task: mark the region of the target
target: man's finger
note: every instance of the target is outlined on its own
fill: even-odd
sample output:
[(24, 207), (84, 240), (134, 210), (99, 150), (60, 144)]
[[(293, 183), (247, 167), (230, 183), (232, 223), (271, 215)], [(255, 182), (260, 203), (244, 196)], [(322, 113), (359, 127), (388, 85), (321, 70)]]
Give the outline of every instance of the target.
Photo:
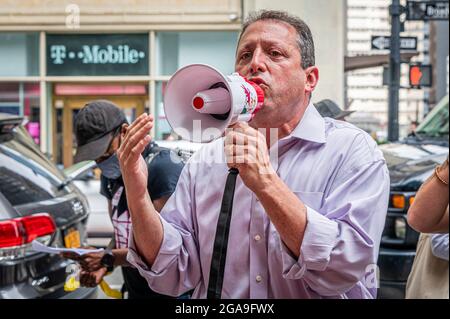
[(136, 126), (137, 125), (147, 117), (147, 113), (144, 113), (139, 116), (128, 126), (128, 130), (129, 130)]
[(102, 275), (98, 274), (95, 276), (95, 285), (101, 284), (100, 283), (102, 279)]
[(94, 275), (91, 273), (89, 273), (87, 277), (87, 285), (90, 287), (94, 286), (93, 285), (94, 279)]
[(140, 129), (134, 132), (128, 131), (119, 150), (121, 154), (125, 154), (125, 156), (143, 139), (147, 136), (152, 127), (153, 123), (148, 122), (144, 125), (140, 126)]
[(254, 129), (253, 128), (249, 126), (247, 122), (244, 122), (240, 121), (233, 124), (228, 127), (234, 130), (241, 130), (243, 131), (249, 128), (252, 129)]
[(151, 138), (149, 135), (145, 135), (131, 150), (124, 154), (124, 160), (123, 158), (124, 163), (134, 162), (138, 161), (139, 157), (151, 140)]
[(224, 141), (224, 145), (234, 144), (235, 145), (256, 145), (257, 143), (257, 137), (248, 135), (241, 132), (230, 132), (226, 137)]
[(236, 162), (236, 158), (240, 157), (241, 158), (247, 158), (248, 156), (248, 148), (245, 146), (231, 145), (227, 145), (224, 150), (226, 157), (228, 163), (232, 162), (237, 163), (243, 163), (246, 162), (241, 160)]
[(129, 126), (126, 132), (126, 135), (134, 135), (138, 131), (144, 126), (149, 124), (149, 123), (153, 125), (153, 116), (151, 115), (145, 116), (139, 119), (139, 121), (135, 121), (130, 127)]
[(80, 274), (80, 283), (82, 286), (86, 286), (87, 273), (85, 271), (81, 271)]
[(246, 123), (238, 122), (239, 124), (234, 129), (235, 133), (236, 132), (242, 133), (249, 136), (257, 137), (258, 135), (258, 130), (257, 130), (250, 126)]
[(128, 143), (129, 138), (135, 134), (135, 132), (140, 131), (138, 130), (147, 124), (153, 122), (153, 117), (143, 114), (137, 118), (126, 130), (126, 132), (121, 134), (122, 136), (123, 134), (123, 143)]

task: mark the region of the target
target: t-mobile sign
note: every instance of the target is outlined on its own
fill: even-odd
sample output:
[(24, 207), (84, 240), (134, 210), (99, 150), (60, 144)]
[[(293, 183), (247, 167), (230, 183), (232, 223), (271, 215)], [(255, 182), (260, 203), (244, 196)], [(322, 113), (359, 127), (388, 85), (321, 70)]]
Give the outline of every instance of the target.
[(85, 34), (79, 35), (55, 34), (53, 35), (47, 35), (47, 74), (57, 76), (93, 76), (136, 75), (149, 75), (148, 41), (148, 34)]

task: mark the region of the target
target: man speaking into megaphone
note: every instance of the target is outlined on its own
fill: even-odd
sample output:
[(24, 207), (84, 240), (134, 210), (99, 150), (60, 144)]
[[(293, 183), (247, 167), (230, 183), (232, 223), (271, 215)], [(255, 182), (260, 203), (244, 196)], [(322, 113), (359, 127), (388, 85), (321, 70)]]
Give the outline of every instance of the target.
[[(184, 168), (175, 191), (159, 215), (155, 210), (146, 190), (147, 172), (141, 153), (150, 140), (148, 133), (154, 124), (152, 116), (142, 115), (128, 129), (118, 153), (134, 228), (127, 260), (136, 267), (155, 292), (176, 296), (193, 289), (193, 298), (375, 298), (377, 285), (375, 266), (388, 203), (389, 177), (385, 161), (375, 142), (363, 131), (347, 123), (321, 117), (311, 102), (311, 95), (318, 82), (319, 72), (315, 62), (313, 38), (307, 25), (300, 19), (283, 12), (264, 11), (250, 16), (244, 25), (237, 47), (235, 69), (241, 77), (261, 88), (264, 93), (264, 101), (259, 111), (245, 121), (229, 119), (237, 108), (231, 107), (223, 117), (215, 115), (215, 119), (231, 125), (223, 137), (217, 137), (195, 154)], [(178, 108), (177, 116), (189, 121), (199, 116), (207, 122), (212, 117), (193, 110), (191, 103), (200, 108), (202, 101), (192, 102), (195, 94), (182, 98), (188, 100), (185, 116)], [(216, 236), (222, 223), (222, 211), (232, 209), (228, 234), (223, 239)], [(234, 201), (226, 198), (230, 167), (239, 171), (234, 189)], [(221, 162), (202, 161), (206, 154), (217, 154), (227, 160)], [(235, 98), (229, 77), (222, 86), (230, 93), (232, 105)], [(215, 94), (208, 91), (204, 98), (219, 99)], [(266, 137), (271, 129), (277, 132), (274, 139)], [(212, 80), (203, 90), (216, 89)], [(195, 86), (198, 81), (184, 81), (185, 86)], [(215, 259), (225, 251), (226, 262)], [(277, 158), (269, 156), (272, 150), (277, 150)]]

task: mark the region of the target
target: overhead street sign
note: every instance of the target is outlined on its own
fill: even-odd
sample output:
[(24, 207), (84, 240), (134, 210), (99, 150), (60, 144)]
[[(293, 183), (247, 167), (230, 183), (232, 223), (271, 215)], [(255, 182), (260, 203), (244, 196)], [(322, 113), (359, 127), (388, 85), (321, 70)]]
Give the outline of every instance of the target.
[[(372, 36), (371, 43), (372, 50), (388, 50), (390, 49), (390, 45), (391, 37), (389, 36)], [(417, 50), (417, 37), (401, 37), (400, 40), (400, 50)]]
[(448, 20), (449, 16), (449, 0), (445, 1), (407, 1), (407, 20), (413, 20), (417, 21), (424, 20)]

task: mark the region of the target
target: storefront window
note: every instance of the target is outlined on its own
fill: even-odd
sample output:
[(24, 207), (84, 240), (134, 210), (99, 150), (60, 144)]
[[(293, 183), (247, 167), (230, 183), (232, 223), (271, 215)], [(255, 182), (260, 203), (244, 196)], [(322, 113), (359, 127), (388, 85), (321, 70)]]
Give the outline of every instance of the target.
[(39, 76), (39, 35), (36, 33), (4, 33), (0, 32), (0, 62), (0, 76)]
[(195, 63), (210, 64), (226, 74), (230, 74), (234, 71), (235, 53), (236, 45), (239, 33), (230, 31), (222, 31), (220, 32), (165, 32), (157, 33), (156, 42), (157, 66), (157, 75), (171, 75), (178, 69), (186, 65)]
[(156, 94), (155, 117), (155, 132), (157, 140), (165, 140), (170, 137), (172, 133), (172, 129), (167, 120), (165, 115), (163, 102), (165, 89), (168, 82), (157, 82), (156, 87)]
[(37, 144), (40, 144), (40, 88), (39, 83), (0, 83), (0, 113), (5, 113), (22, 116), (26, 119), (25, 126), (30, 134)]
[(148, 108), (149, 101), (148, 83), (130, 82), (132, 83), (119, 83), (113, 82), (111, 83), (54, 83), (53, 90), (54, 112), (53, 112), (55, 127), (53, 137), (53, 146), (55, 162), (66, 167), (73, 165), (73, 157), (76, 152), (77, 143), (74, 129), (78, 112), (88, 103), (92, 101), (101, 99), (108, 100), (122, 109), (129, 123), (131, 123)]

